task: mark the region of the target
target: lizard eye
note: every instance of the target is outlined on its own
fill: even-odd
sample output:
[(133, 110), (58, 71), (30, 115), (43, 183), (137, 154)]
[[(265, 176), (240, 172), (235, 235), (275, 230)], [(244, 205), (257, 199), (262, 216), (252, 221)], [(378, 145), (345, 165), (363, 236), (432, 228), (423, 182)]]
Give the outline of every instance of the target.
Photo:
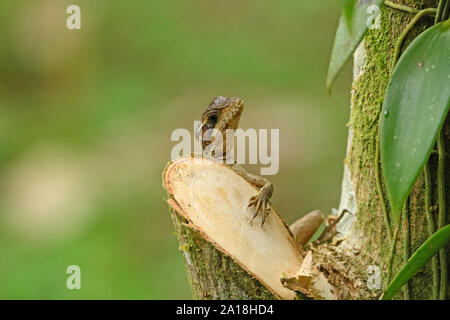
[(217, 123), (218, 117), (216, 114), (211, 114), (213, 115), (208, 116), (207, 122), (209, 123), (207, 124), (215, 125)]

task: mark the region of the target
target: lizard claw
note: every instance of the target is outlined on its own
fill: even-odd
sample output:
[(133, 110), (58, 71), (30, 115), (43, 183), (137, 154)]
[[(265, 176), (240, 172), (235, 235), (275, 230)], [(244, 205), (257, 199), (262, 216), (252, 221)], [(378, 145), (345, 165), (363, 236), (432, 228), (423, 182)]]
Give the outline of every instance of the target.
[(270, 208), (268, 202), (269, 198), (263, 193), (260, 192), (259, 194), (250, 198), (248, 208), (255, 206), (256, 210), (256, 211), (251, 221), (252, 224), (253, 222), (260, 212), (261, 212), (262, 218), (261, 228), (263, 227), (266, 218), (270, 212)]

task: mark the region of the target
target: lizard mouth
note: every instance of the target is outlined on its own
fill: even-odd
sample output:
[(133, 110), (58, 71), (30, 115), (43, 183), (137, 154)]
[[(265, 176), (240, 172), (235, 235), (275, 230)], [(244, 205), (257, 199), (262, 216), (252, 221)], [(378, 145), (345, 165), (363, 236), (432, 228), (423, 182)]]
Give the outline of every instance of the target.
[[(208, 108), (202, 115), (202, 123), (197, 128), (195, 132), (195, 137), (198, 141), (202, 141), (202, 149), (204, 149), (213, 143), (219, 143), (219, 141), (215, 141), (215, 137), (217, 134), (222, 135), (222, 140), (221, 144), (225, 144), (225, 139), (227, 138), (226, 131), (229, 129), (236, 129), (238, 125), (244, 106), (243, 102), (239, 97), (227, 98), (220, 96), (213, 99)], [(217, 117), (215, 122), (208, 122), (207, 120), (210, 115), (215, 113), (224, 120), (217, 121)], [(216, 148), (220, 148), (219, 144)], [(224, 121), (221, 124), (220, 121)]]
[(205, 123), (201, 123), (195, 130), (195, 138), (197, 141), (201, 141), (203, 150), (209, 145), (213, 142), (212, 140), (211, 142), (213, 130), (207, 128)]

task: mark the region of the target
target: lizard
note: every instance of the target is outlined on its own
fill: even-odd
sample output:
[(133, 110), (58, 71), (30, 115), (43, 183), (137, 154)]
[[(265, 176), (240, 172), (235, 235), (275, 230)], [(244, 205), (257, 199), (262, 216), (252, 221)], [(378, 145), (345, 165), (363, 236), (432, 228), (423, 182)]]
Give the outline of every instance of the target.
[[(244, 109), (244, 103), (239, 97), (233, 97), (229, 98), (222, 96), (217, 96), (211, 101), (201, 117), (201, 124), (196, 130), (195, 137), (202, 142), (202, 150), (205, 155), (212, 158), (217, 158), (215, 152), (221, 145), (211, 148), (210, 144), (214, 142), (218, 134), (222, 136), (221, 142), (223, 149), (221, 156), (227, 158), (226, 152), (227, 140), (226, 129), (237, 129), (239, 124), (240, 118)], [(256, 210), (251, 222), (252, 223), (258, 215), (261, 215), (261, 229), (264, 225), (266, 218), (270, 213), (269, 201), (273, 193), (274, 188), (272, 183), (266, 178), (248, 172), (234, 161), (232, 164), (227, 164), (238, 174), (251, 184), (259, 189), (258, 193), (249, 199), (248, 208), (255, 206)]]
[[(203, 153), (207, 156), (214, 159), (218, 158), (215, 152), (222, 147), (221, 156), (227, 159), (227, 149), (226, 139), (231, 137), (227, 137), (226, 129), (238, 129), (240, 118), (244, 110), (245, 105), (242, 99), (235, 97), (228, 98), (223, 96), (217, 96), (211, 101), (201, 117), (201, 123), (197, 128), (195, 134), (197, 140), (201, 140)], [(251, 184), (259, 189), (258, 193), (249, 199), (248, 208), (255, 206), (256, 210), (251, 222), (251, 224), (260, 213), (261, 217), (261, 229), (264, 225), (266, 218), (270, 213), (269, 201), (274, 191), (274, 186), (268, 179), (248, 172), (243, 168), (234, 162), (228, 165), (238, 174)], [(325, 241), (331, 239), (336, 232), (334, 227), (341, 218), (345, 212), (344, 210), (338, 217), (331, 215), (327, 217), (326, 227), (318, 240)], [(214, 142), (217, 135), (221, 135), (221, 144), (212, 149), (210, 145)], [(319, 226), (314, 226), (315, 231)]]

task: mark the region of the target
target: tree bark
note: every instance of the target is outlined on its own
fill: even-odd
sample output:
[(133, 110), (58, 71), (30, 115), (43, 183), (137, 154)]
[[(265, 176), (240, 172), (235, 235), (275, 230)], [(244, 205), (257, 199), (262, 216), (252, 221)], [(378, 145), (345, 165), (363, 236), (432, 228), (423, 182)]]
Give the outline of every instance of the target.
[(187, 220), (171, 208), (170, 210), (175, 228), (179, 241), (179, 248), (185, 259), (185, 264), (194, 299), (211, 300), (238, 300), (242, 299), (249, 300), (253, 299), (270, 300), (277, 298), (257, 280), (244, 270), (228, 256), (220, 251), (213, 245), (207, 241), (196, 231), (187, 226)]
[[(370, 266), (378, 266), (381, 271), (382, 289), (387, 285), (387, 270), (390, 248), (389, 240), (377, 191), (375, 175), (375, 158), (378, 122), (386, 89), (391, 72), (391, 64), (395, 42), (399, 35), (414, 15), (383, 6), (381, 10), (381, 20), (380, 29), (369, 30), (354, 56), (354, 70), (351, 99), (351, 110), (347, 151), (346, 155), (340, 207), (349, 209), (353, 214), (345, 217), (337, 227), (346, 239), (339, 246), (348, 258), (357, 260), (357, 270), (369, 277), (366, 270)], [(425, 212), (425, 193), (424, 176), (421, 175), (415, 185), (408, 200), (410, 220), (409, 231), (411, 254), (428, 238), (427, 219)], [(432, 278), (431, 261), (409, 281), (410, 299), (432, 299)], [(431, 171), (432, 191), (432, 215), (437, 223), (437, 154), (432, 154), (429, 163)], [(413, 28), (405, 40), (403, 49), (420, 33), (434, 22), (432, 17), (424, 17)], [(403, 233), (400, 228), (393, 264), (393, 276), (403, 265)], [(420, 9), (437, 6), (437, 1), (424, 1), (400, 0), (395, 3), (406, 5)], [(364, 298), (376, 297), (381, 290), (368, 290), (369, 295), (358, 289), (349, 291), (350, 296), (359, 293)], [(444, 130), (446, 150), (450, 150), (449, 122), (447, 118)], [(449, 156), (445, 158), (446, 167), (450, 168)], [(389, 212), (389, 219), (394, 230), (393, 217)], [(446, 179), (448, 190), (449, 172), (447, 168)], [(399, 300), (404, 297), (400, 291), (396, 296)], [(447, 204), (450, 200), (450, 193), (446, 192)], [(359, 279), (346, 279), (355, 284)], [(386, 190), (383, 184), (384, 198), (387, 199)], [(352, 250), (358, 254), (352, 257)], [(449, 256), (447, 245), (447, 261)], [(325, 248), (320, 249), (326, 252)]]

